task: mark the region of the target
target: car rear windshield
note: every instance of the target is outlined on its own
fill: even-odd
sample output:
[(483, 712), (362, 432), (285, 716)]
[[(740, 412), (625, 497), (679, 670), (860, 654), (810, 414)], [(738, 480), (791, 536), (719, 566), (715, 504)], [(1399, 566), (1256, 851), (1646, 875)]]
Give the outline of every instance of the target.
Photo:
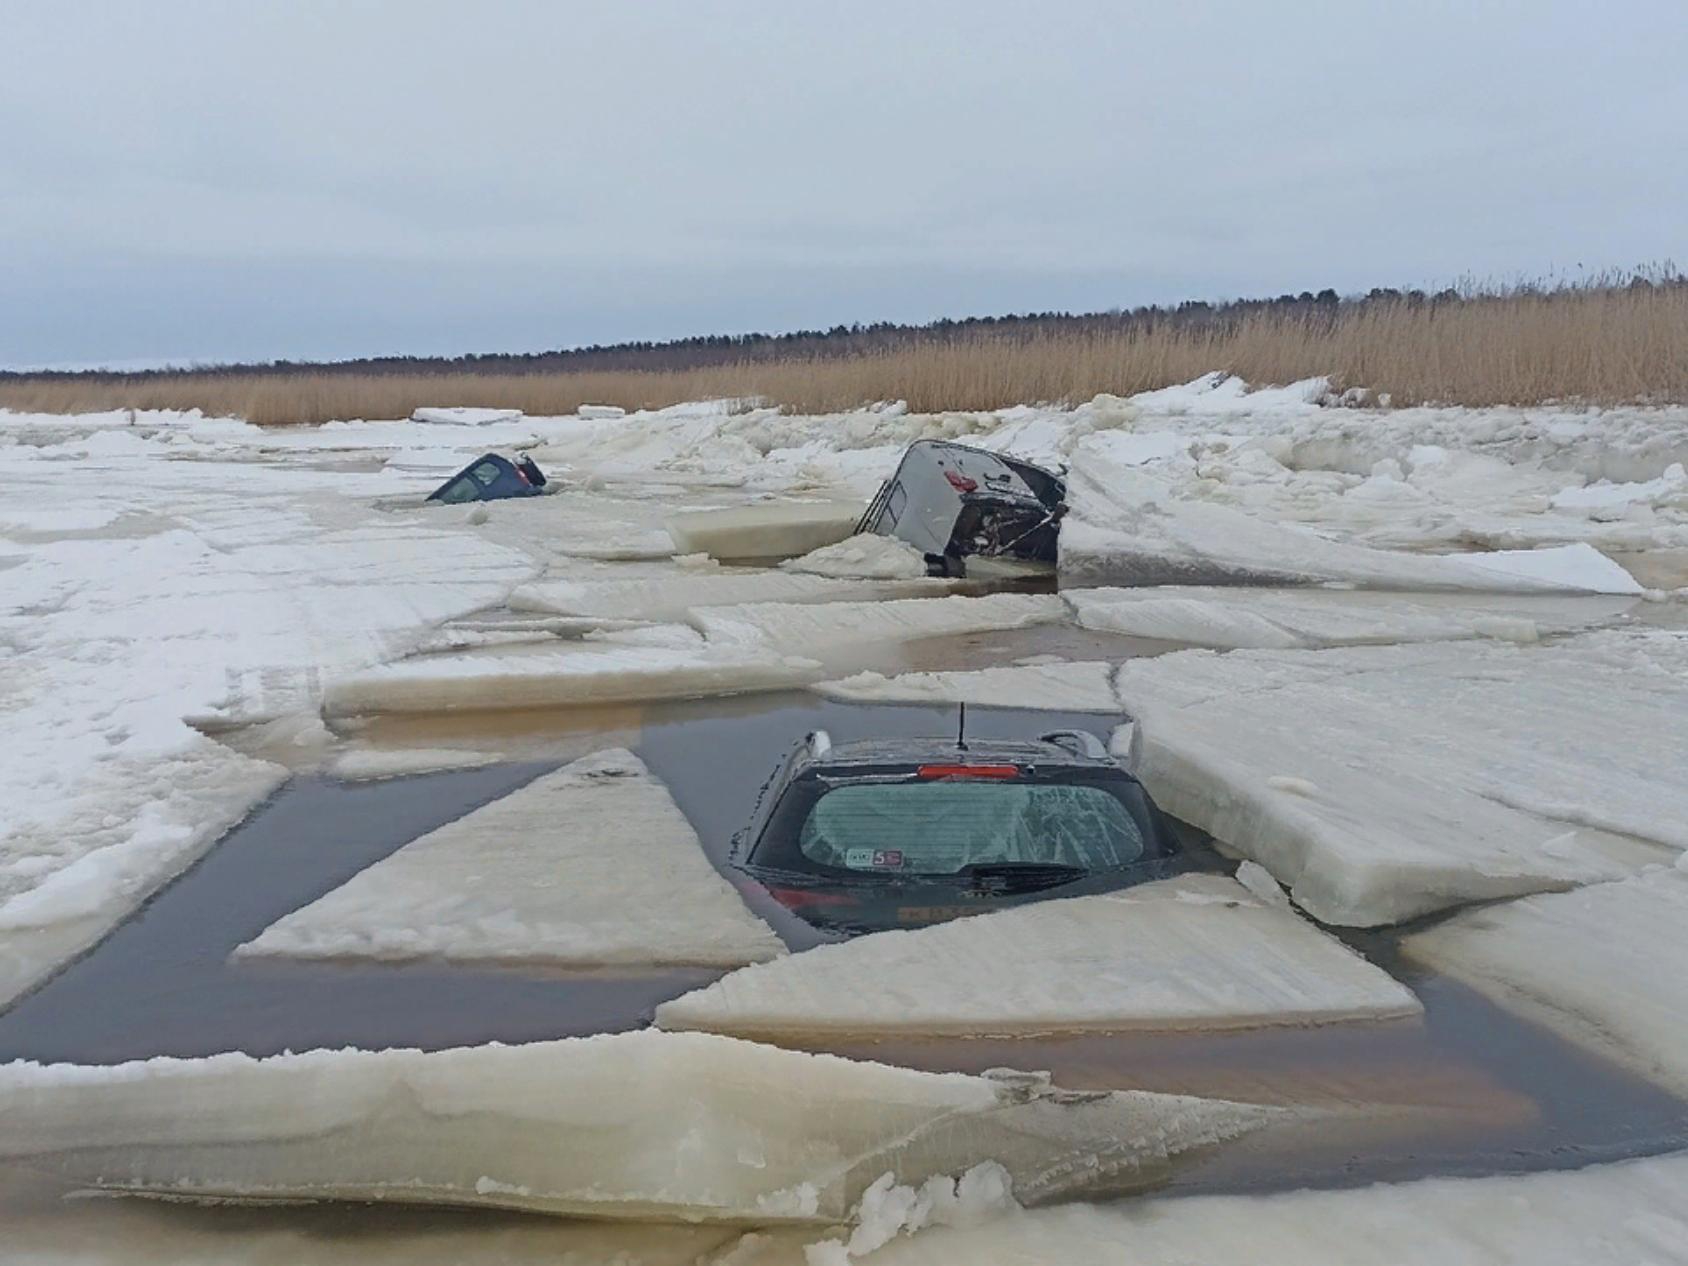
[(1144, 824), (1112, 790), (1095, 785), (965, 780), (874, 782), (831, 787), (814, 800), (797, 834), (797, 848), (810, 864), (850, 871), (932, 875), (953, 875), (971, 867), (999, 865), (1044, 865), (1100, 870), (1129, 866), (1150, 851)]

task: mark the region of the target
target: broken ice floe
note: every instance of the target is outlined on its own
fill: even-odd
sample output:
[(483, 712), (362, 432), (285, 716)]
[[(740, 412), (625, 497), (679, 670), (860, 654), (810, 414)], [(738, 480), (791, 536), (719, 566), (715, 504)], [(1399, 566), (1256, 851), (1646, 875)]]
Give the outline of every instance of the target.
[(523, 417), (522, 410), (473, 407), (418, 407), (411, 415), (411, 421), (425, 424), (455, 426), (482, 426), (520, 421)]
[(1548, 557), (1522, 561), (1515, 558), (1484, 561), (1481, 555), (1433, 556), (1393, 552), (1327, 539), (1301, 526), (1271, 522), (1209, 500), (1183, 499), (1168, 482), (1098, 457), (1074, 468), (1069, 483), (1072, 511), (1062, 525), (1059, 568), (1063, 587), (1229, 584), (1288, 585), (1339, 583), (1394, 590), (1639, 593), (1639, 585), (1621, 569), (1585, 545), (1540, 552)]
[(1063, 621), (1068, 609), (1056, 595), (994, 594), (981, 597), (953, 596), (872, 602), (832, 602), (824, 604), (761, 602), (725, 607), (703, 607), (692, 611), (691, 621), (715, 646), (772, 647), (787, 654), (820, 655), (829, 647), (861, 646), (871, 648), (932, 637), (1021, 628)]
[(1688, 1045), (1684, 1041), (1684, 1016), (1688, 1014), (1688, 872), (1663, 867), (1624, 881), (1591, 885), (1574, 891), (1541, 895), (1466, 912), (1404, 941), (1405, 953), (1482, 992), (1501, 1005), (1612, 1058), (1680, 1095), (1688, 1095)]
[(1224, 648), (1308, 648), (1341, 645), (1445, 641), (1484, 637), (1517, 642), (1531, 642), (1546, 634), (1608, 621), (1634, 604), (1631, 598), (1378, 592), (1374, 590), (1216, 586), (1162, 586), (1142, 588), (1069, 589), (1062, 592), (1082, 627), (1203, 647)]
[[(858, 502), (813, 501), (781, 501), (678, 514), (669, 519), (666, 526), (678, 553), (702, 553), (721, 561), (748, 562), (796, 558), (835, 544), (850, 536), (864, 509)], [(925, 576), (924, 566), (913, 575)]]
[(712, 1035), (640, 1032), (512, 1046), (486, 1046), (427, 1053), (410, 1050), (321, 1052), (256, 1059), (238, 1054), (93, 1067), (15, 1063), (0, 1068), (0, 1154), (89, 1187), (207, 1199), (342, 1199), (482, 1205), (601, 1217), (769, 1223), (838, 1221), (887, 1173), (911, 1186), (995, 1160), (1023, 1202), (1127, 1191), (1161, 1179), (1179, 1155), (1292, 1117), (1283, 1109), (1142, 1092), (1076, 1093), (1057, 1091), (1036, 1075), (971, 1076), (929, 1073), (784, 1050)]
[[(1476, 1266), (1526, 1262), (1541, 1266), (1672, 1266), (1684, 1260), (1688, 1218), (1680, 1193), (1688, 1177), (1688, 1156), (1679, 1154), (1532, 1174), (1431, 1179), (1342, 1190), (1153, 1198), (1109, 1205), (1079, 1204), (1032, 1211), (1007, 1210), (973, 1225), (937, 1227), (891, 1238), (877, 1251), (855, 1260), (862, 1266), (1025, 1266), (1035, 1262), (1074, 1266), (1187, 1266), (1191, 1263), (1248, 1263), (1260, 1266)], [(818, 1266), (795, 1231), (754, 1237), (730, 1260), (738, 1266)]]
[(332, 761), (327, 771), (331, 777), (344, 782), (373, 781), (451, 770), (473, 768), (496, 762), (499, 758), (498, 753), (457, 749), (400, 748), (396, 749), (358, 749), (344, 752)]
[(1113, 666), (1098, 662), (1061, 662), (998, 667), (974, 670), (902, 673), (888, 676), (870, 670), (846, 678), (816, 683), (812, 689), (826, 697), (861, 703), (963, 703), (985, 707), (1016, 708), (1112, 714), (1120, 710), (1112, 684)]
[(320, 899), (278, 921), (237, 951), (237, 955), (398, 960), (425, 957), (565, 966), (636, 965), (732, 967), (771, 959), (785, 952), (777, 936), (749, 910), (706, 858), (697, 836), (663, 786), (632, 753), (615, 748), (574, 762), (405, 846)]
[(1688, 750), (1688, 640), (1667, 633), (1596, 632), (1544, 647), (1490, 643), (1345, 648), (1323, 651), (1191, 651), (1123, 663), (1115, 680), (1125, 709), (1138, 720), (1139, 775), (1164, 809), (1267, 867), (1302, 907), (1324, 922), (1362, 926), (1393, 922), (1475, 900), (1518, 895), (1622, 876), (1688, 847), (1688, 785), (1680, 775), (1680, 753)]
[(432, 657), (389, 664), (338, 678), (324, 690), (323, 713), (331, 719), (361, 715), (563, 707), (696, 697), (803, 686), (823, 673), (822, 664), (799, 657), (772, 653), (764, 646), (709, 646), (694, 637), (688, 644), (600, 640), (550, 649)]
[(701, 1029), (747, 1036), (926, 1034), (1003, 1036), (1069, 1032), (1237, 1028), (1415, 1017), (1422, 1009), (1412, 992), (1283, 905), (1260, 900), (1230, 878), (1190, 874), (1109, 894), (1045, 901), (914, 930), (884, 932), (738, 971), (658, 1008), (657, 1023), (667, 1029)]
[(781, 564), (784, 569), (803, 573), (840, 578), (885, 579), (921, 578), (928, 575), (928, 568), (923, 555), (913, 547), (893, 537), (870, 534), (862, 534), (808, 552), (799, 557), (790, 558)]
[(512, 609), (568, 616), (665, 621), (684, 619), (692, 608), (746, 603), (789, 604), (828, 603), (944, 593), (948, 582), (935, 579), (882, 581), (846, 580), (774, 570), (710, 569), (677, 569), (617, 579), (547, 581), (518, 586), (508, 600)]

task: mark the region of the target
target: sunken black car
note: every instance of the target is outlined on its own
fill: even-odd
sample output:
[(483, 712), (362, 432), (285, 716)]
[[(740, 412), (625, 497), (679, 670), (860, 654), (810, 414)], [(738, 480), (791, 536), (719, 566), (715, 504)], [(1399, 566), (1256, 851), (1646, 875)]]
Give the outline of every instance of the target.
[(426, 501), (449, 504), (540, 495), (548, 480), (531, 457), (524, 455), (512, 460), (495, 453), (486, 453), (463, 468), (430, 494)]
[(893, 476), (881, 486), (855, 531), (897, 537), (920, 551), (933, 575), (960, 576), (967, 574), (968, 559), (983, 559), (1053, 568), (1056, 562), (1059, 524), (1067, 509), (1065, 482), (1059, 475), (1027, 462), (947, 441), (921, 440), (909, 446)]
[(924, 925), (1037, 900), (1109, 891), (1169, 875), (1183, 869), (1170, 828), (1136, 779), (1112, 760), (1093, 734), (1058, 730), (1031, 742), (926, 740), (866, 741), (833, 746), (825, 732), (812, 733), (789, 755), (765, 788), (752, 823), (735, 842), (734, 865), (794, 914), (823, 931), (848, 934)]

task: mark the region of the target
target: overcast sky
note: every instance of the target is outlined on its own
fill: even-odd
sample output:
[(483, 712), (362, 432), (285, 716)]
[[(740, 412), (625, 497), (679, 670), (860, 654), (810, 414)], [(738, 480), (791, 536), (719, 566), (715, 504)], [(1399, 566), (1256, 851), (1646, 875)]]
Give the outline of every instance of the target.
[(210, 0), (0, 0), (0, 365), (543, 349), (589, 342), (1044, 309), (1094, 309), (1170, 300), (1527, 275), (1688, 258), (1688, 34), (1682, 0), (1273, 0), (898, 0), (632, 3)]

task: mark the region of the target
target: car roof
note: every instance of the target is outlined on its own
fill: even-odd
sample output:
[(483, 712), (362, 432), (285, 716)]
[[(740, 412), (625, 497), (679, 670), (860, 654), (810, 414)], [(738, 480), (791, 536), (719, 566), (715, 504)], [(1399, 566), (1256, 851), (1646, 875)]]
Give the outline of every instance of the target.
[(803, 763), (828, 771), (847, 772), (852, 768), (926, 764), (940, 761), (953, 764), (1018, 764), (1045, 767), (1119, 768), (1116, 763), (1102, 752), (1098, 743), (1096, 754), (1087, 754), (1076, 743), (1071, 747), (1048, 740), (1027, 741), (969, 738), (961, 748), (953, 737), (935, 737), (861, 740), (837, 744), (820, 753), (811, 746)]

